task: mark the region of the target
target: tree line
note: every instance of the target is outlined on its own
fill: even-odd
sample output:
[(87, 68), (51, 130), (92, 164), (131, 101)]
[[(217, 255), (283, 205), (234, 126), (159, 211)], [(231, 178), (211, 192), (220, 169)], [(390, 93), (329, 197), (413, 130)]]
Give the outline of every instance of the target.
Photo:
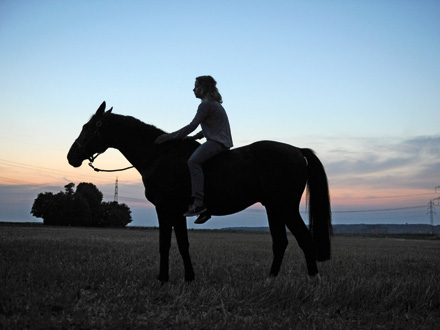
[(79, 183), (74, 191), (75, 183), (70, 183), (64, 186), (65, 190), (55, 194), (48, 192), (38, 194), (37, 198), (35, 199), (30, 213), (37, 218), (42, 218), (45, 225), (78, 226), (103, 227), (124, 227), (132, 221), (130, 208), (125, 204), (120, 204), (116, 202), (103, 202), (103, 194), (93, 183)]

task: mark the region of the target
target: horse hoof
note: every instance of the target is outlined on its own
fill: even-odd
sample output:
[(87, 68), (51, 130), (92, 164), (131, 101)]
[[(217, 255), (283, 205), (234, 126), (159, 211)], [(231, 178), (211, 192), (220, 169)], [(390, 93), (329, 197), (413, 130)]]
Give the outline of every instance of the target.
[(194, 281), (195, 277), (193, 276), (191, 277), (185, 277), (185, 281), (188, 285), (189, 284)]
[(321, 284), (322, 280), (321, 281), (321, 277), (319, 273), (314, 275), (309, 276), (309, 284), (313, 285), (317, 285)]
[(160, 276), (157, 277), (157, 278), (159, 282), (163, 285), (167, 283), (169, 279), (168, 278), (164, 278)]

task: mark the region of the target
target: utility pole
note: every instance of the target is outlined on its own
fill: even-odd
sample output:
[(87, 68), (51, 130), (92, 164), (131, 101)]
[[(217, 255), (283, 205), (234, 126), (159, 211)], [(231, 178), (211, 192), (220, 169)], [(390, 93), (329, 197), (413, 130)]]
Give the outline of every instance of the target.
[(118, 176), (116, 179), (115, 186), (114, 201), (114, 202), (118, 202)]
[[(431, 233), (434, 233), (434, 215), (436, 214), (434, 205), (436, 201), (437, 205), (440, 205), (440, 197), (436, 197), (438, 198), (434, 198), (428, 202), (428, 210), (427, 215), (428, 213), (430, 217)], [(436, 186), (435, 189), (435, 193), (438, 193), (440, 190), (440, 186)]]
[(428, 213), (430, 216), (430, 225), (433, 226), (434, 226), (434, 214), (436, 213), (435, 210), (434, 205), (434, 201), (432, 200), (430, 200), (428, 204)]

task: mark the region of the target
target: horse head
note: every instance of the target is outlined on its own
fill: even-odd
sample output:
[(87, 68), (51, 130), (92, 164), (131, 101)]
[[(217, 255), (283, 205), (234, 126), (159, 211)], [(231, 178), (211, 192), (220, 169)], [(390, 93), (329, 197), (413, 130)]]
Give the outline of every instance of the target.
[(105, 100), (88, 122), (84, 125), (80, 134), (71, 147), (67, 156), (69, 164), (75, 167), (80, 167), (83, 161), (87, 159), (91, 160), (93, 159), (93, 155), (105, 152), (108, 147), (104, 143), (104, 139), (103, 137), (105, 134), (103, 122), (105, 121), (107, 115), (111, 114), (112, 108), (105, 112), (106, 105)]

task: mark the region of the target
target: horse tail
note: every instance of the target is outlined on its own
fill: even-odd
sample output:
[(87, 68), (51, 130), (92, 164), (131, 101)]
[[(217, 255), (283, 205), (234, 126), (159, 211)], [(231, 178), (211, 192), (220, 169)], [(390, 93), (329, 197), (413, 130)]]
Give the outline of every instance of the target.
[(316, 257), (318, 261), (322, 261), (329, 260), (331, 256), (331, 249), (330, 238), (333, 233), (331, 219), (331, 211), (329, 191), (327, 177), (322, 163), (311, 149), (300, 149), (307, 161), (308, 170), (307, 191), (307, 196), (309, 212), (309, 228), (312, 235), (316, 250)]

